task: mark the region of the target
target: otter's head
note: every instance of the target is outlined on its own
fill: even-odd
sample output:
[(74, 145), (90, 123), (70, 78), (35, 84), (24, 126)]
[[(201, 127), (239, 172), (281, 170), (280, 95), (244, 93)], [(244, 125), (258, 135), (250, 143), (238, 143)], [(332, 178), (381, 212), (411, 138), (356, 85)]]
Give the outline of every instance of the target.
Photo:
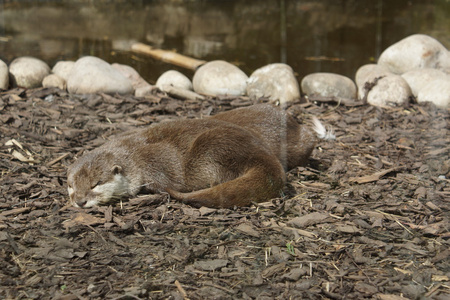
[(121, 198), (129, 195), (129, 183), (123, 172), (123, 167), (115, 163), (114, 154), (107, 152), (99, 152), (95, 150), (86, 154), (77, 160), (74, 164), (69, 167), (67, 180), (69, 197), (73, 206), (86, 208), (98, 205), (105, 205), (116, 201)]

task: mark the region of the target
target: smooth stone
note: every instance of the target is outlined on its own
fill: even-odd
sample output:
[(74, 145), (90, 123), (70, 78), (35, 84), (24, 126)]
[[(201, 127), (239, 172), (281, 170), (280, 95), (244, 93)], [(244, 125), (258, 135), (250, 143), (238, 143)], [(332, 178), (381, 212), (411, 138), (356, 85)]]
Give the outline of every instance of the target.
[(297, 80), (291, 67), (288, 65), (280, 63), (275, 63), (264, 66), (258, 69), (253, 72), (247, 81), (247, 87), (246, 91), (248, 96), (252, 99), (257, 99), (265, 97), (272, 101), (278, 101), (282, 104), (288, 103), (300, 98), (300, 89)]
[(76, 61), (70, 74), (67, 83), (68, 93), (79, 94), (103, 93), (112, 94), (116, 93), (123, 94), (129, 94), (134, 92), (132, 84), (130, 80), (124, 76), (121, 72), (114, 68), (108, 63), (99, 58), (91, 56), (86, 56)]
[(144, 97), (150, 95), (152, 95), (152, 93), (155, 88), (154, 86), (150, 85), (148, 86), (138, 87), (135, 91), (134, 95), (137, 97)]
[(148, 82), (144, 80), (136, 70), (132, 67), (127, 65), (115, 63), (114, 64), (113, 62), (112, 67), (116, 69), (123, 75), (130, 80), (132, 85), (134, 89), (135, 90), (139, 88), (147, 86), (151, 86)]
[(66, 81), (58, 75), (54, 74), (50, 74), (44, 78), (42, 82), (42, 86), (46, 88), (53, 87), (60, 88), (58, 89), (65, 90), (66, 88)]
[(215, 96), (216, 95), (227, 95), (238, 96), (245, 95), (248, 76), (241, 70), (237, 67), (225, 61), (217, 60), (206, 63), (195, 72), (193, 79), (193, 87), (195, 92), (202, 94)]
[(374, 82), (376, 79), (382, 77), (392, 74), (386, 67), (375, 64), (367, 64), (360, 67), (357, 71), (355, 75), (355, 81), (357, 86), (358, 92), (358, 99), (364, 99), (366, 94), (366, 90), (365, 86), (367, 82), (369, 84)]
[(369, 92), (367, 98), (368, 103), (372, 105), (385, 108), (399, 106), (407, 103), (412, 95), (411, 90), (407, 82), (399, 75), (391, 74), (379, 79)]
[(41, 87), (43, 79), (50, 73), (50, 69), (48, 65), (43, 61), (39, 59), (32, 57), (26, 57), (20, 57), (12, 61), (9, 67), (10, 77), (12, 85), (25, 88), (34, 88)]
[(0, 60), (0, 89), (4, 89), (5, 90), (8, 88), (9, 84), (9, 74), (8, 67), (4, 61)]
[(427, 85), (431, 82), (438, 79), (448, 77), (450, 78), (450, 76), (443, 72), (436, 69), (427, 68), (423, 69), (416, 69), (405, 73), (400, 75), (405, 79), (409, 85), (414, 96), (417, 97), (420, 91), (423, 87)]
[(304, 77), (301, 82), (301, 88), (304, 93), (309, 96), (335, 97), (349, 99), (355, 99), (357, 93), (355, 84), (350, 78), (340, 75), (332, 73), (313, 73)]
[(52, 73), (58, 75), (58, 76), (66, 81), (68, 80), (70, 72), (71, 72), (73, 67), (75, 64), (75, 62), (73, 61), (58, 61), (54, 66), (52, 70)]
[(437, 107), (444, 108), (450, 108), (450, 76), (446, 76), (448, 77), (439, 78), (432, 81), (425, 85), (419, 92), (417, 98), (417, 102), (420, 103), (426, 102), (430, 102), (434, 103)]
[(162, 91), (163, 91), (167, 92), (164, 87), (167, 86), (171, 86), (182, 89), (187, 90), (193, 90), (193, 86), (191, 81), (188, 77), (181, 73), (175, 70), (170, 70), (165, 72), (158, 78), (156, 82), (156, 86)]
[(379, 65), (387, 67), (392, 73), (398, 74), (402, 74), (408, 71), (419, 68), (435, 68), (444, 70), (448, 70), (450, 67), (450, 56), (448, 50), (437, 40), (427, 35), (421, 34), (416, 34), (407, 37), (392, 45), (385, 50), (380, 56), (378, 63)]
[(442, 66), (438, 67), (438, 69), (449, 75), (450, 75), (450, 50), (448, 51), (442, 55), (441, 59), (442, 63)]

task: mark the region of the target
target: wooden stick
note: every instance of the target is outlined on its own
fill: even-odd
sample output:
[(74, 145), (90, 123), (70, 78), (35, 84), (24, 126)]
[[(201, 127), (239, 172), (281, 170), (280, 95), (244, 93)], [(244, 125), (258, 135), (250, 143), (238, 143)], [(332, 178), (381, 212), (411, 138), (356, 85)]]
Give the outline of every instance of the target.
[(47, 166), (51, 166), (56, 163), (70, 155), (70, 153), (66, 153), (53, 160), (48, 163), (47, 162)]
[(134, 52), (143, 54), (148, 55), (156, 59), (169, 63), (185, 68), (195, 70), (202, 65), (207, 62), (203, 60), (199, 60), (189, 57), (170, 51), (160, 49), (156, 49), (148, 45), (141, 43), (136, 43), (131, 46), (131, 50)]
[(185, 100), (186, 99), (194, 100), (197, 99), (203, 100), (206, 98), (205, 97), (192, 91), (172, 86), (166, 85), (162, 85), (162, 90), (171, 96)]
[(185, 300), (188, 300), (189, 299), (186, 292), (178, 280), (175, 280), (175, 284), (178, 290), (181, 294)]

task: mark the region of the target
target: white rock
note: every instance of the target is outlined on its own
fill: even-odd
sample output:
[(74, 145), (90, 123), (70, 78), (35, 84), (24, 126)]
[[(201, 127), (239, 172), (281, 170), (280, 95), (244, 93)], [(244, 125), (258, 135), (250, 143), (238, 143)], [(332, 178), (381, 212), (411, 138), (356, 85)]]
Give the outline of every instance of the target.
[(445, 70), (450, 68), (450, 57), (447, 49), (437, 40), (427, 35), (420, 34), (416, 34), (405, 38), (387, 48), (381, 55), (378, 61), (378, 64), (386, 67), (392, 72), (396, 74), (402, 74), (408, 71), (419, 68), (435, 68)]
[(428, 102), (433, 102), (437, 107), (446, 108), (450, 108), (450, 76), (446, 76), (448, 77), (439, 78), (432, 81), (425, 85), (419, 92), (417, 98), (418, 103)]
[(112, 64), (112, 67), (116, 69), (124, 76), (130, 80), (132, 85), (134, 89), (135, 90), (142, 87), (151, 86), (148, 82), (146, 82), (134, 68), (130, 66), (122, 64), (121, 64), (116, 63)]
[(450, 75), (450, 50), (448, 51), (442, 55), (441, 59), (441, 63), (442, 67), (438, 67), (438, 69), (444, 72), (449, 75)]
[(402, 77), (398, 75), (392, 74), (379, 79), (369, 92), (367, 98), (368, 103), (372, 105), (385, 108), (398, 106), (407, 103), (412, 95), (410, 88), (406, 81)]
[(212, 61), (207, 63), (202, 66), (194, 73), (193, 84), (194, 91), (201, 94), (214, 95), (232, 95), (237, 96), (244, 95), (246, 91), (246, 83), (248, 76), (241, 70), (237, 67), (225, 61), (218, 60), (216, 61)]
[(56, 87), (62, 90), (65, 90), (66, 88), (66, 81), (62, 78), (59, 76), (55, 74), (50, 74), (43, 79), (42, 83), (43, 87)]
[(358, 99), (362, 99), (365, 97), (366, 91), (365, 85), (368, 84), (373, 83), (377, 78), (386, 76), (392, 74), (386, 67), (375, 64), (367, 64), (360, 67), (357, 71), (355, 76), (355, 80), (358, 90)]
[(13, 85), (25, 88), (34, 88), (42, 86), (42, 80), (50, 73), (50, 69), (48, 65), (43, 61), (39, 59), (31, 57), (19, 57), (11, 62), (9, 67), (9, 71)]
[(6, 63), (1, 60), (0, 61), (0, 89), (4, 89), (5, 90), (8, 88), (9, 84), (9, 72)]
[(301, 84), (302, 91), (309, 96), (313, 96), (313, 95), (325, 97), (334, 97), (350, 99), (356, 99), (356, 86), (354, 82), (349, 78), (344, 76), (332, 73), (314, 73), (306, 76), (302, 79)]
[(67, 82), (67, 86), (69, 93), (81, 94), (100, 93), (111, 93), (128, 94), (134, 92), (133, 87), (130, 80), (124, 76), (121, 72), (114, 68), (108, 63), (96, 57), (88, 56), (77, 60), (70, 74)]
[(270, 64), (258, 69), (253, 72), (247, 81), (247, 95), (252, 99), (258, 99), (263, 97), (267, 97), (272, 101), (280, 101), (280, 104), (288, 103), (300, 98), (300, 92), (298, 83), (291, 67), (285, 64), (279, 63)]
[(428, 68), (422, 69), (416, 69), (405, 73), (401, 75), (406, 81), (409, 85), (414, 96), (417, 97), (420, 91), (423, 87), (427, 85), (431, 82), (438, 79), (448, 77), (450, 78), (450, 76), (440, 70)]
[(58, 76), (66, 81), (67, 81), (70, 73), (75, 63), (74, 61), (60, 61), (56, 63), (52, 70), (52, 73), (58, 75)]
[(366, 78), (374, 76), (371, 74), (381, 74), (384, 76), (390, 74), (392, 74), (386, 67), (375, 64), (367, 64), (362, 66), (357, 70), (357, 71), (355, 75), (355, 83), (358, 85), (363, 84), (366, 79)]
[(148, 86), (139, 87), (135, 90), (135, 94), (133, 94), (137, 97), (144, 97), (148, 95), (152, 95), (152, 91), (156, 88), (154, 86), (150, 85)]
[(156, 82), (156, 85), (160, 90), (165, 91), (164, 86), (171, 86), (179, 88), (186, 90), (192, 90), (193, 88), (192, 82), (191, 82), (189, 78), (183, 74), (175, 70), (170, 70), (165, 72), (160, 76)]

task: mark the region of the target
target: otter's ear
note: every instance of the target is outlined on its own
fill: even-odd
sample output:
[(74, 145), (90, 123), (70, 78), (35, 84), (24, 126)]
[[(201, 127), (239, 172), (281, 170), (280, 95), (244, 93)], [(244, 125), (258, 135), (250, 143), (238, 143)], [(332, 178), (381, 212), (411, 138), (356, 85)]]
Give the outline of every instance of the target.
[(114, 175), (118, 174), (122, 172), (122, 167), (118, 165), (114, 165), (111, 170)]

